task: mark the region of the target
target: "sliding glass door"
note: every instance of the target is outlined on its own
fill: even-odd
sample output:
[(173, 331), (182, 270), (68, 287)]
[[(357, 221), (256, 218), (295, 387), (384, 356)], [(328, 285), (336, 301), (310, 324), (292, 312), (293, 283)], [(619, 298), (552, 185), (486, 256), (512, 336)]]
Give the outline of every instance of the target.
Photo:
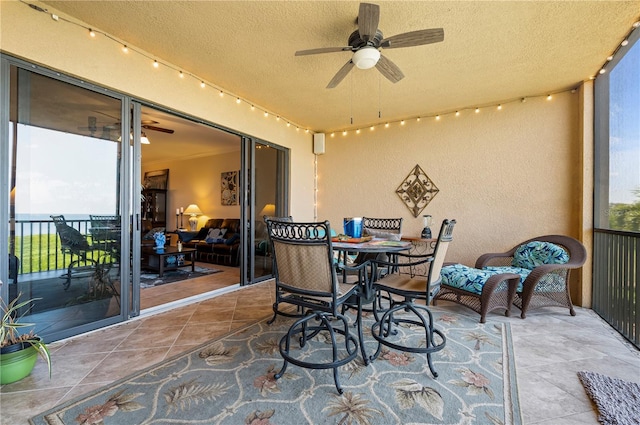
[(254, 173), (248, 173), (249, 179), (253, 182), (247, 201), (249, 212), (253, 211), (252, 231), (247, 239), (247, 282), (254, 282), (272, 277), (273, 266), (271, 249), (266, 230), (264, 216), (285, 216), (289, 215), (287, 207), (287, 150), (264, 142), (257, 141), (249, 145), (251, 154), (249, 159), (253, 166), (248, 168)]
[(25, 308), (23, 321), (37, 323), (36, 332), (48, 341), (121, 320), (121, 220), (120, 178), (122, 163), (120, 117), (123, 103), (122, 99), (95, 92), (12, 65), (9, 74), (10, 103), (8, 129), (9, 169), (8, 270), (8, 301), (20, 296), (21, 300), (34, 299), (29, 310)]
[[(190, 117), (153, 107), (124, 95), (0, 54), (1, 77), (0, 108), (0, 222), (0, 240), (8, 241), (0, 245), (0, 296), (6, 304), (17, 298), (34, 300), (24, 311), (23, 321), (36, 323), (35, 331), (49, 342), (123, 321), (157, 305), (144, 295), (162, 291), (163, 285), (154, 283), (166, 269), (213, 276), (178, 292), (178, 297), (195, 296), (236, 284), (252, 284), (272, 277), (272, 257), (264, 224), (263, 215), (288, 216), (288, 149)], [(200, 238), (188, 245), (186, 239), (176, 256), (143, 255), (142, 248), (161, 227), (170, 252), (179, 238)], [(179, 263), (188, 250), (194, 251), (195, 268)], [(153, 284), (142, 285), (142, 272), (154, 275)], [(218, 238), (209, 238), (209, 230), (219, 228)], [(192, 205), (197, 209), (192, 218), (188, 213)], [(163, 293), (156, 299), (168, 303)]]

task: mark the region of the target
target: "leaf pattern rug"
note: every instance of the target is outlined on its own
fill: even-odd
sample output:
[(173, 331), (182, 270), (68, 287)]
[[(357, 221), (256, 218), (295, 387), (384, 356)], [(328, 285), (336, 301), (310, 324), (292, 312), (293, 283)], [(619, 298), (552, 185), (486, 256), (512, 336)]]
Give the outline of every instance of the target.
[[(270, 326), (265, 320), (203, 345), (86, 395), (31, 418), (30, 424), (66, 425), (79, 424), (194, 424), (261, 425), (340, 424), (348, 425), (399, 424), (522, 424), (516, 384), (515, 366), (509, 325), (500, 323), (479, 324), (478, 317), (451, 313), (433, 307), (434, 321), (447, 339), (445, 348), (433, 354), (433, 362), (439, 377), (435, 380), (430, 373), (425, 355), (383, 349), (377, 360), (365, 367), (360, 357), (340, 368), (340, 379), (345, 392), (341, 395), (336, 391), (331, 370), (309, 370), (290, 364), (283, 378), (273, 380), (283, 363), (278, 347), (278, 343), (292, 320), (280, 317)], [(304, 348), (306, 356), (323, 355), (329, 348), (321, 333)], [(399, 329), (398, 338), (424, 341), (424, 333), (408, 325)], [(365, 344), (368, 352), (373, 353), (377, 345), (369, 330), (373, 321), (371, 315), (365, 313)]]

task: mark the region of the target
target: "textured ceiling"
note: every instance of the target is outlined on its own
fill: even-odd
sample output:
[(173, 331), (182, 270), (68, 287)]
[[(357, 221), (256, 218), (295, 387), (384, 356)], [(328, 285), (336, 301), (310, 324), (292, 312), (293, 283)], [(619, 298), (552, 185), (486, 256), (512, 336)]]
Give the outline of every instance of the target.
[(463, 108), (487, 105), (517, 98), (566, 90), (593, 76), (628, 33), (632, 24), (640, 18), (640, 1), (617, 2), (611, 1), (411, 1), (407, 2), (377, 1), (380, 6), (379, 28), (386, 36), (427, 28), (443, 27), (445, 36), (442, 43), (382, 51), (405, 73), (405, 78), (396, 84), (389, 83), (376, 69), (360, 70), (355, 68), (334, 90), (325, 88), (333, 76), (351, 57), (350, 51), (295, 57), (296, 50), (347, 45), (348, 35), (356, 29), (359, 1), (99, 1), (48, 1), (44, 3), (68, 16), (76, 18), (127, 43), (195, 75), (227, 91), (250, 101), (303, 127), (322, 132), (359, 127), (386, 121), (444, 113)]

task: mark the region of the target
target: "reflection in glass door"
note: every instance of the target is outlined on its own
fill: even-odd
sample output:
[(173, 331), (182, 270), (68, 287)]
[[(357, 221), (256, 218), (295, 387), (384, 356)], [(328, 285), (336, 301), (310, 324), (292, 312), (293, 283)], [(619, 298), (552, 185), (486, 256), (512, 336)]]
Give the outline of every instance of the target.
[(120, 202), (121, 133), (120, 122), (122, 100), (69, 84), (11, 65), (10, 81), (9, 143), (10, 147), (9, 256), (9, 302), (21, 294), (22, 300), (36, 299), (25, 313), (24, 322), (36, 323), (35, 331), (46, 340), (55, 340), (120, 320), (121, 209)]
[(272, 145), (256, 142), (254, 151), (254, 167), (253, 186), (254, 212), (253, 238), (247, 238), (248, 244), (254, 249), (248, 249), (249, 265), (248, 271), (253, 274), (248, 276), (249, 282), (254, 282), (271, 277), (273, 265), (271, 251), (264, 220), (264, 216), (287, 216), (286, 187), (286, 150)]

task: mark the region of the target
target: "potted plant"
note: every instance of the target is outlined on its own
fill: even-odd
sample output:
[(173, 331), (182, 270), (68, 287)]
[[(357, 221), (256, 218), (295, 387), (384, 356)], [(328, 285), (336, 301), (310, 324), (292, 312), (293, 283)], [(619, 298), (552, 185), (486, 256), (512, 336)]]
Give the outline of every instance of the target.
[(45, 359), (51, 376), (51, 359), (49, 349), (42, 339), (31, 330), (27, 333), (19, 333), (20, 330), (35, 325), (31, 323), (20, 323), (20, 318), (25, 314), (19, 315), (19, 311), (39, 298), (19, 302), (20, 294), (7, 305), (0, 299), (0, 312), (2, 316), (0, 324), (0, 384), (6, 384), (18, 381), (29, 375), (34, 368), (38, 355)]

